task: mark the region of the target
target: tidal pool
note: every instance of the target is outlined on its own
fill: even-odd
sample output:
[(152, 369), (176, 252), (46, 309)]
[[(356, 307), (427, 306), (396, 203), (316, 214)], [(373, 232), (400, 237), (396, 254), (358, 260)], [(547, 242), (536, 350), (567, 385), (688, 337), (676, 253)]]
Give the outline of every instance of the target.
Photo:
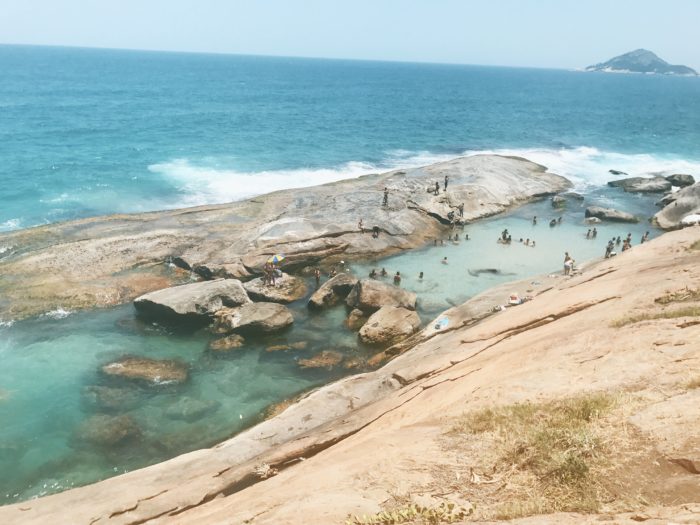
[[(78, 313), (57, 312), (30, 320), (0, 325), (0, 495), (0, 503), (6, 504), (83, 485), (219, 442), (262, 420), (269, 406), (359, 370), (356, 366), (375, 351), (358, 344), (356, 334), (343, 326), (347, 310), (341, 305), (321, 313), (308, 312), (305, 299), (291, 305), (296, 324), (284, 334), (247, 338), (243, 347), (220, 355), (207, 350), (207, 343), (215, 337), (206, 330), (178, 333), (138, 320), (132, 306)], [(609, 238), (631, 234), (635, 246), (645, 231), (658, 235), (645, 221), (635, 225), (607, 223), (595, 225), (598, 232), (596, 239), (585, 239), (590, 226), (583, 221), (584, 206), (572, 200), (564, 210), (555, 210), (547, 200), (453, 231), (461, 237), (457, 244), (451, 241), (379, 260), (347, 265), (358, 277), (366, 277), (372, 268), (387, 268), (389, 281), (397, 270), (402, 273), (402, 286), (418, 293), (418, 310), (424, 324), (444, 310), (496, 284), (561, 270), (565, 250), (578, 262), (602, 256)], [(184, 385), (138, 386), (101, 376), (100, 366), (125, 355), (184, 361), (189, 367), (189, 379)], [(126, 415), (138, 434), (136, 438), (115, 446), (84, 439), (102, 415)], [(625, 194), (617, 190), (600, 189), (586, 195), (586, 206), (592, 203), (619, 208), (647, 217), (654, 213), (654, 197)], [(332, 369), (304, 369), (297, 362), (328, 349), (339, 350), (346, 359)], [(302, 342), (305, 348), (268, 351), (270, 346)], [(514, 239), (510, 246), (495, 242), (506, 227)], [(95, 400), (100, 387), (108, 387), (109, 400)], [(518, 242), (520, 238), (535, 240), (536, 248), (528, 247)], [(562, 216), (562, 224), (550, 228), (550, 218)], [(486, 268), (499, 270), (498, 274), (475, 272)], [(532, 216), (538, 216), (537, 226), (532, 224)]]

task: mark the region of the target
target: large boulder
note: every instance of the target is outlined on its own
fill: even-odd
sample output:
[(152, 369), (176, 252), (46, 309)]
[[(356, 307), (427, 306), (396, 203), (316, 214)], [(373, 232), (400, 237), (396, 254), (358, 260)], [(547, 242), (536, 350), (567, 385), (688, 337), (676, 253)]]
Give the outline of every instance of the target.
[(75, 432), (75, 437), (78, 442), (86, 442), (99, 446), (112, 447), (118, 445), (123, 445), (141, 436), (141, 430), (133, 419), (129, 415), (112, 416), (100, 414), (92, 416), (79, 425)]
[(115, 361), (109, 363), (101, 367), (101, 372), (110, 377), (120, 378), (148, 384), (157, 385), (183, 383), (188, 379), (188, 368), (186, 364), (175, 360), (160, 360), (138, 357), (127, 356)]
[(685, 187), (693, 185), (695, 182), (694, 176), (687, 174), (674, 174), (669, 176), (665, 177), (673, 186), (680, 187)]
[(281, 277), (277, 277), (274, 285), (263, 284), (263, 278), (261, 277), (254, 279), (243, 284), (244, 287), (249, 297), (256, 301), (260, 301), (282, 303), (289, 303), (302, 298), (306, 295), (307, 291), (306, 285), (303, 279), (283, 273)]
[(656, 176), (651, 178), (641, 177), (633, 177), (607, 182), (608, 186), (622, 188), (625, 192), (636, 193), (662, 193), (671, 190), (672, 183), (665, 178), (660, 176)]
[(372, 279), (364, 279), (357, 282), (348, 296), (346, 300), (347, 305), (352, 308), (356, 308), (366, 313), (372, 313), (378, 310), (385, 305), (405, 308), (411, 310), (415, 310), (416, 306), (416, 294), (396, 286)]
[(591, 218), (591, 217), (614, 222), (620, 222), (635, 223), (639, 222), (639, 219), (633, 215), (629, 213), (610, 208), (606, 208), (595, 206), (591, 206), (585, 209), (585, 218)]
[(367, 315), (361, 310), (357, 309), (353, 309), (349, 314), (344, 324), (351, 330), (359, 330), (364, 324), (367, 320)]
[(160, 290), (143, 295), (135, 299), (134, 304), (137, 311), (144, 316), (161, 320), (195, 319), (200, 320), (210, 318), (218, 311), (225, 307), (233, 307), (248, 303), (250, 300), (240, 281), (235, 279), (220, 279), (218, 280), (192, 283)]
[(679, 227), (683, 218), (689, 215), (700, 213), (700, 181), (690, 186), (681, 189), (673, 194), (674, 200), (666, 206), (654, 216), (654, 222), (660, 227), (664, 229), (673, 229)]
[(390, 306), (384, 306), (369, 317), (369, 318), (359, 331), (359, 336), (361, 341), (366, 344), (375, 345), (383, 345), (388, 346), (396, 343), (415, 333), (420, 327), (420, 318), (416, 312), (405, 308)]
[(337, 304), (340, 300), (345, 299), (359, 280), (351, 274), (341, 273), (325, 282), (310, 298), (308, 304), (309, 308), (320, 308)]
[(294, 320), (291, 311), (283, 305), (270, 302), (248, 303), (240, 307), (221, 310), (216, 317), (215, 330), (220, 333), (236, 332), (251, 333), (272, 333), (286, 328), (292, 324)]

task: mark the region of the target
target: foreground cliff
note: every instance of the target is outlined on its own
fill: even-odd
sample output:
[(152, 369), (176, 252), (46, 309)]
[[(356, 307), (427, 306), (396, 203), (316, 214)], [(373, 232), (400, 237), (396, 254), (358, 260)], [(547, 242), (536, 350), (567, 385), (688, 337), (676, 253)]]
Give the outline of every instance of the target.
[[(0, 235), (0, 320), (19, 319), (57, 308), (72, 309), (112, 306), (130, 301), (139, 295), (188, 280), (190, 270), (204, 278), (219, 277), (245, 278), (260, 271), (266, 259), (277, 252), (287, 255), (282, 267), (293, 269), (333, 259), (379, 256), (423, 245), (426, 241), (441, 234), (451, 212), (458, 215), (458, 206), (464, 202), (464, 220), (469, 221), (498, 213), (514, 205), (563, 191), (571, 185), (568, 181), (525, 159), (480, 154), (424, 167), (361, 177), (316, 187), (282, 191), (235, 203), (142, 214), (99, 217), (44, 226)], [(361, 218), (367, 231), (378, 228), (378, 236), (359, 232), (358, 223)], [(168, 260), (187, 272), (173, 272), (167, 265)], [(384, 188), (388, 188), (388, 204), (382, 205)], [(438, 194), (427, 191), (437, 183), (441, 186)], [(443, 191), (444, 177), (449, 177), (448, 192)]]
[[(595, 263), (573, 278), (549, 277), (536, 283), (525, 281), (492, 290), (446, 312), (448, 328), (437, 330), (432, 324), (407, 344), (386, 354), (399, 355), (377, 371), (350, 377), (309, 394), (273, 418), (213, 448), (189, 453), (164, 463), (61, 494), (0, 508), (1, 523), (228, 523), (321, 524), (370, 522), (380, 511), (463, 516), (458, 519), (479, 521), (528, 516), (521, 523), (696, 523), (700, 512), (700, 293), (700, 228), (693, 227), (667, 234), (613, 258)], [(531, 301), (495, 314), (491, 308), (512, 291), (534, 295)]]

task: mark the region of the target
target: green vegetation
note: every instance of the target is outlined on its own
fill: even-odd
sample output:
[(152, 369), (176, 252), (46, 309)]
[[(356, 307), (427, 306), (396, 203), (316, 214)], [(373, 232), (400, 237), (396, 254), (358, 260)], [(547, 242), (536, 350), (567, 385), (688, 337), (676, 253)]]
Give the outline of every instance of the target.
[(601, 415), (608, 413), (615, 404), (615, 399), (609, 394), (597, 393), (544, 403), (523, 403), (471, 412), (462, 417), (449, 433), (452, 437), (486, 434), (493, 439), (497, 454), (497, 470), (520, 473), (520, 481), (512, 484), (522, 483), (523, 498), (516, 497), (496, 507), (485, 519), (507, 519), (539, 513), (562, 511), (595, 512), (600, 508), (601, 493), (598, 470), (605, 462), (605, 445), (599, 433)]
[(646, 312), (621, 318), (611, 323), (611, 327), (620, 327), (647, 320), (664, 319), (669, 319), (685, 317), (700, 317), (700, 306), (689, 306), (673, 310), (653, 311)]
[(448, 523), (453, 523), (463, 520), (473, 512), (472, 508), (467, 509), (450, 502), (444, 502), (437, 506), (428, 507), (412, 504), (402, 508), (384, 511), (371, 515), (355, 516), (349, 517), (346, 521), (346, 525), (376, 525), (415, 524), (436, 525)]

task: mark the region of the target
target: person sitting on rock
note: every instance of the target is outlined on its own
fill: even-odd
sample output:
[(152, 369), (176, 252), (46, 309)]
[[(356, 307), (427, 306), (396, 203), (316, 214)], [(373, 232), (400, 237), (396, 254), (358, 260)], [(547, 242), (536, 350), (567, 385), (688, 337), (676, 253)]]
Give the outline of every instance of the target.
[(373, 235), (372, 233), (373, 238), (378, 238), (380, 230), (378, 226), (374, 226), (373, 229)]
[(333, 266), (329, 274), (329, 278), (332, 278), (336, 276), (337, 274), (337, 270), (335, 266)]
[(401, 279), (400, 272), (397, 271), (393, 279), (394, 284), (396, 285), (400, 285), (401, 281)]
[(383, 196), (383, 200), (382, 205), (384, 206), (388, 206), (388, 199), (389, 191), (387, 187), (384, 188)]

